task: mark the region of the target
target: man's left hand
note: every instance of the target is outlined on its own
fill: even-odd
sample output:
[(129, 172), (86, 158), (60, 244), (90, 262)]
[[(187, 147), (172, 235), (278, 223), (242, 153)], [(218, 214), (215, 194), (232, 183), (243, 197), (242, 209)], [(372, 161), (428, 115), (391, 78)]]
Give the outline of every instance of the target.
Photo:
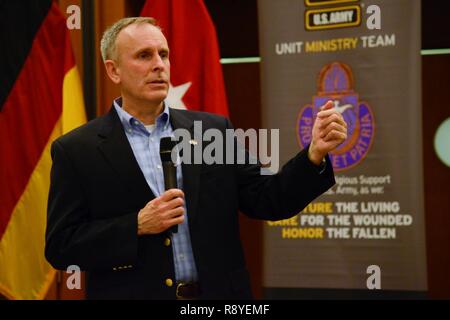
[(327, 153), (333, 150), (343, 142), (347, 137), (347, 125), (342, 116), (333, 106), (333, 102), (330, 100), (325, 105), (320, 108), (313, 126), (312, 133), (312, 140), (308, 152), (308, 156), (311, 162), (317, 165), (320, 165)]

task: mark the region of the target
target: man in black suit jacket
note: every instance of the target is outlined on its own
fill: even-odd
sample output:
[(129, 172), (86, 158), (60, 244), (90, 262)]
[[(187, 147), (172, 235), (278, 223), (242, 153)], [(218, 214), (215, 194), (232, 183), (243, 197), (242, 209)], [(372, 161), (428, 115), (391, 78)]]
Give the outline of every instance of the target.
[[(64, 270), (70, 265), (77, 265), (88, 273), (87, 298), (116, 299), (172, 299), (177, 298), (228, 299), (251, 298), (250, 284), (239, 234), (238, 209), (253, 218), (271, 220), (285, 219), (295, 215), (314, 199), (334, 184), (334, 174), (327, 154), (346, 138), (346, 126), (341, 116), (332, 109), (330, 102), (320, 112), (315, 123), (312, 144), (293, 158), (275, 175), (261, 176), (259, 164), (194, 164), (182, 163), (183, 190), (172, 189), (157, 196), (153, 193), (134, 154), (135, 150), (128, 137), (116, 109), (112, 107), (110, 112), (56, 140), (52, 146), (52, 166), (45, 253), (48, 260), (55, 268)], [(145, 125), (152, 125), (165, 108), (164, 101), (167, 95), (170, 73), (169, 50), (164, 36), (151, 18), (128, 18), (121, 20), (105, 32), (102, 42), (102, 53), (108, 75), (114, 83), (120, 85), (122, 96), (118, 102), (121, 108)], [(186, 224), (191, 242), (182, 244), (192, 252), (195, 281), (187, 283), (177, 278), (174, 258), (172, 226)], [(225, 130), (232, 128), (228, 120), (220, 116), (183, 110), (168, 109), (169, 121), (172, 129), (185, 129), (192, 132), (194, 121), (202, 121), (203, 130), (214, 128), (225, 134)]]

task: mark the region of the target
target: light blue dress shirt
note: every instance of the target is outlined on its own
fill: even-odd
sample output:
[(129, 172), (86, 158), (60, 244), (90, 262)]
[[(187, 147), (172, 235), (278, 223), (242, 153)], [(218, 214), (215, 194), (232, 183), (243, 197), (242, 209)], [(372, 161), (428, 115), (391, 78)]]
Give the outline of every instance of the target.
[[(156, 197), (160, 196), (165, 190), (163, 173), (159, 150), (160, 142), (161, 137), (173, 136), (173, 129), (170, 123), (170, 113), (167, 104), (164, 104), (164, 111), (156, 118), (154, 126), (150, 133), (146, 128), (142, 122), (132, 116), (121, 108), (119, 99), (114, 100), (114, 106), (125, 131), (128, 140), (132, 148), (134, 155), (145, 178), (149, 186)], [(172, 246), (174, 257), (174, 263), (176, 280), (186, 282), (198, 280), (198, 275), (193, 254), (188, 224), (188, 217), (185, 205), (185, 218), (183, 223), (178, 226), (178, 232), (172, 235)], [(177, 165), (177, 178), (178, 188), (182, 189), (183, 183), (181, 165)]]

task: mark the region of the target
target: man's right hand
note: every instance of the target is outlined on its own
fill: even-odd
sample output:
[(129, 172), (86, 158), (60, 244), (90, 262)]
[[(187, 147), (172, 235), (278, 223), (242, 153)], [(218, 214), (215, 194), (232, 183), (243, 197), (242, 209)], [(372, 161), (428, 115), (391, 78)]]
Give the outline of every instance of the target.
[(182, 190), (178, 189), (169, 189), (160, 196), (148, 202), (144, 208), (139, 211), (138, 216), (138, 235), (153, 234), (157, 234), (162, 232), (175, 225), (180, 224), (184, 221), (184, 194)]

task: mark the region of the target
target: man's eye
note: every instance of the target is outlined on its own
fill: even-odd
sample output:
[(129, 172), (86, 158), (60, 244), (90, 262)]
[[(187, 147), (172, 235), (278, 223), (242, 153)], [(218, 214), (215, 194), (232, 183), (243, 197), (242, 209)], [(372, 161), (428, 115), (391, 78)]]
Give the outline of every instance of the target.
[(140, 55), (139, 53), (139, 58), (144, 59), (149, 57), (149, 54), (147, 53), (141, 53)]

